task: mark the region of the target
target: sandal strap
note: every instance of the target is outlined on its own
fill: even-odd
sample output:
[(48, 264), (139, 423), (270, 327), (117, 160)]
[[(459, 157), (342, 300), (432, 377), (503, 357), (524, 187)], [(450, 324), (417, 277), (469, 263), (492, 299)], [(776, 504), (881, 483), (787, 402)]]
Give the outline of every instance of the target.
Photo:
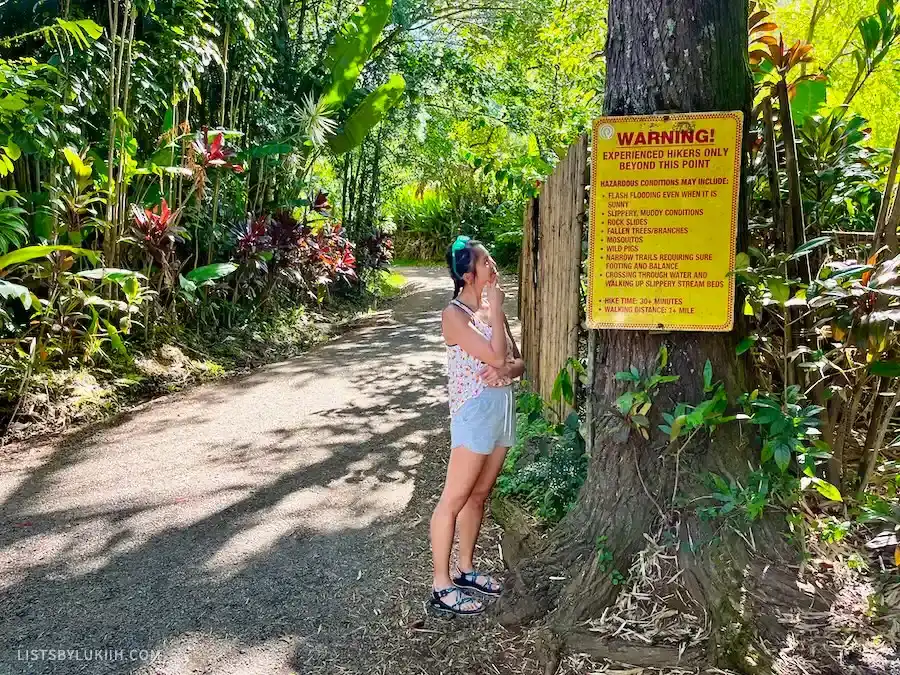
[(433, 590), (433, 595), (434, 593), (435, 598), (440, 599), (444, 598), (452, 592), (458, 589), (454, 587), (449, 587), (439, 590)]
[[(464, 572), (458, 569), (461, 577), (477, 585), (493, 589), (496, 588), (498, 589), (502, 586), (491, 576), (486, 574), (480, 573), (476, 570), (469, 572)], [(483, 577), (486, 583), (478, 584), (478, 577)]]
[[(439, 590), (433, 590), (433, 595), (437, 601), (445, 606), (455, 610), (461, 610), (463, 605), (469, 603), (473, 604), (477, 607), (481, 604), (478, 600), (468, 595), (463, 593), (455, 586)], [(452, 592), (457, 592), (457, 597), (456, 602), (448, 603), (442, 599)]]

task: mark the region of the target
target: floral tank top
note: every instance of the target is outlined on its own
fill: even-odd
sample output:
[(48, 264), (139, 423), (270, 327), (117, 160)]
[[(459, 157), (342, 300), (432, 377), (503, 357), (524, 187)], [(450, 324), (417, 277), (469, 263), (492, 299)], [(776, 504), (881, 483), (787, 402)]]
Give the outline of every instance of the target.
[[(450, 411), (453, 416), (462, 406), (465, 402), (479, 395), (487, 385), (477, 374), (486, 366), (483, 362), (468, 353), (459, 345), (447, 345), (448, 361), (448, 382)], [(470, 326), (490, 342), (492, 338), (492, 327), (479, 318), (470, 308), (454, 298), (450, 303), (466, 312), (470, 317)], [(510, 338), (507, 335), (507, 360), (514, 359), (514, 354)], [(509, 378), (505, 378), (493, 386), (498, 387), (509, 386), (514, 381)]]

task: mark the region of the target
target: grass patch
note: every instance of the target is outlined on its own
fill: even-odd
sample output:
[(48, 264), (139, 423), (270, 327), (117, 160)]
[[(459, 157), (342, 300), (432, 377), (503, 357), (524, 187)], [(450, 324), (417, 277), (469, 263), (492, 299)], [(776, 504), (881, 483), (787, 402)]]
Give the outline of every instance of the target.
[(434, 268), (443, 267), (447, 264), (443, 261), (427, 260), (420, 260), (400, 258), (395, 258), (392, 262), (392, 267), (417, 267)]
[(381, 273), (375, 281), (375, 292), (380, 298), (387, 299), (395, 298), (402, 294), (403, 289), (407, 285), (408, 281), (407, 277), (396, 271), (393, 270)]

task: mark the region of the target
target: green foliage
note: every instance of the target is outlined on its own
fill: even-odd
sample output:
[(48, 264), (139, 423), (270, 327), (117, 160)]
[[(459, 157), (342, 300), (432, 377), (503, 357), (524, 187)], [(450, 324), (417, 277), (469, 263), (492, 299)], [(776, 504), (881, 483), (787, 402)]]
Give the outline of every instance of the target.
[(496, 485), (497, 493), (520, 501), (540, 519), (549, 524), (557, 523), (573, 506), (586, 476), (587, 464), (584, 442), (580, 433), (580, 420), (574, 412), (562, 424), (550, 422), (551, 415), (543, 401), (534, 393), (526, 390), (519, 392), (517, 400), (517, 443), (509, 452)]
[(402, 76), (395, 73), (387, 82), (368, 94), (345, 122), (341, 131), (328, 139), (331, 149), (337, 154), (343, 154), (361, 145), (368, 133), (380, 123), (391, 109), (398, 103), (405, 89), (405, 82)]
[(851, 521), (841, 520), (832, 516), (819, 520), (817, 524), (820, 536), (823, 541), (830, 544), (837, 543), (845, 539), (850, 532), (852, 524)]
[(42, 246), (33, 246), (22, 248), (4, 255), (0, 257), (0, 271), (13, 265), (19, 264), (46, 257), (48, 255), (55, 252), (65, 252), (80, 256), (84, 256), (94, 261), (98, 259), (95, 251), (63, 245), (46, 245)]
[(806, 120), (815, 115), (825, 103), (827, 96), (827, 85), (824, 79), (806, 79), (797, 83), (794, 89), (794, 94), (791, 104), (791, 112), (794, 123), (798, 126), (804, 124)]
[[(5, 254), (12, 248), (20, 246), (27, 240), (29, 233), (27, 225), (22, 216), (26, 214), (26, 210), (18, 206), (25, 200), (15, 191), (0, 191), (0, 253)], [(11, 201), (13, 205), (4, 205), (7, 200)]]
[(599, 535), (596, 543), (597, 559), (597, 565), (599, 570), (604, 573), (608, 573), (612, 571), (613, 559), (613, 553), (607, 548), (606, 543), (608, 539), (605, 535)]
[(715, 505), (698, 508), (698, 515), (703, 519), (726, 518), (736, 518), (746, 523), (758, 520), (773, 500), (778, 499), (785, 503), (793, 501), (796, 490), (797, 480), (783, 474), (773, 475), (761, 468), (749, 472), (746, 485), (734, 478), (727, 479), (715, 473), (707, 474), (707, 486), (712, 492), (709, 498)]
[[(851, 92), (857, 80), (860, 54), (865, 66), (867, 56), (859, 26), (860, 21), (870, 18), (880, 23), (878, 0), (848, 0), (844, 2), (820, 3), (811, 42), (815, 46), (810, 71), (815, 72), (827, 67), (828, 83), (828, 96), (825, 108), (842, 104)], [(896, 110), (900, 102), (900, 83), (897, 72), (891, 62), (898, 58), (896, 41), (884, 58), (865, 80), (861, 93), (853, 97), (849, 105), (851, 111), (871, 121), (874, 143), (883, 146), (893, 142), (896, 134)], [(793, 0), (779, 5), (772, 10), (788, 44), (800, 39), (809, 39), (813, 3), (803, 0)]]
[(518, 265), (521, 253), (523, 238), (523, 234), (521, 230), (515, 230), (499, 234), (495, 239), (493, 244), (490, 249), (491, 255), (501, 269), (516, 269)]
[(725, 416), (728, 405), (727, 397), (724, 387), (721, 383), (714, 383), (711, 362), (707, 359), (703, 371), (703, 383), (704, 399), (695, 406), (680, 402), (671, 413), (661, 413), (666, 423), (658, 426), (660, 430), (668, 435), (670, 443), (681, 437), (692, 437), (697, 430), (704, 429), (710, 433), (714, 432), (718, 426), (735, 420), (736, 416)]
[(857, 26), (861, 44), (853, 53), (856, 62), (857, 74), (850, 94), (855, 95), (857, 88), (862, 86), (865, 79), (875, 71), (888, 56), (892, 48), (900, 37), (900, 19), (896, 14), (895, 0), (878, 0), (876, 7), (876, 14), (862, 18), (858, 21)]
[(570, 407), (575, 407), (576, 403), (576, 390), (573, 375), (580, 380), (584, 384), (586, 384), (586, 372), (583, 365), (579, 359), (570, 357), (561, 369), (556, 378), (552, 389), (550, 399), (552, 403), (560, 402), (564, 402)]
[(814, 405), (803, 405), (804, 397), (797, 386), (790, 386), (780, 395), (761, 395), (756, 390), (742, 399), (746, 413), (743, 417), (759, 427), (763, 445), (760, 460), (763, 467), (775, 467), (783, 474), (794, 460), (804, 475), (800, 485), (805, 488), (811, 486), (827, 499), (841, 501), (840, 491), (833, 485), (815, 475), (817, 466), (831, 456), (828, 445), (819, 439), (822, 407)]
[(408, 282), (407, 278), (398, 272), (382, 271), (377, 274), (373, 275), (369, 282), (370, 286), (370, 291), (375, 295), (382, 298), (389, 299), (397, 297), (402, 293)]
[(668, 350), (664, 344), (658, 352), (655, 370), (647, 375), (642, 375), (636, 366), (632, 366), (629, 371), (618, 372), (615, 376), (616, 380), (629, 383), (631, 388), (617, 398), (616, 403), (618, 410), (645, 439), (649, 439), (650, 422), (648, 416), (653, 405), (653, 397), (658, 387), (664, 384), (676, 382), (680, 379), (677, 375), (663, 375), (668, 365)]
[(206, 282), (219, 280), (233, 273), (238, 268), (234, 263), (217, 263), (196, 268), (190, 271), (186, 276), (188, 280), (196, 284), (200, 285)]
[(329, 46), (325, 64), (330, 71), (331, 83), (323, 95), (323, 104), (327, 107), (339, 107), (351, 92), (371, 55), (376, 43), (391, 15), (392, 0), (369, 0), (359, 6), (347, 22), (338, 32), (333, 43)]
[(844, 106), (833, 109), (825, 116), (815, 115), (807, 117), (797, 128), (799, 166), (804, 207), (814, 231), (825, 229), (838, 222), (848, 229), (870, 229), (874, 227), (873, 207), (881, 197), (877, 187), (880, 170), (876, 153), (867, 146), (871, 133), (867, 120), (858, 115), (850, 115)]
[(417, 260), (441, 260), (457, 226), (449, 199), (433, 189), (426, 189), (418, 195), (413, 187), (408, 187), (397, 194), (391, 205), (390, 216), (397, 229), (396, 242), (396, 251), (399, 257)]

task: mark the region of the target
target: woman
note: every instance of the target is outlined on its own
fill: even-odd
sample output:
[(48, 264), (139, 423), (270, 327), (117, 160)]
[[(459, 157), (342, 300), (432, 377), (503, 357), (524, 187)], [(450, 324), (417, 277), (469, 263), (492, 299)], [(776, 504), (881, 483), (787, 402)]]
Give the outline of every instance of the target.
[[(502, 306), (504, 298), (495, 263), (483, 246), (461, 235), (449, 249), (447, 256), (448, 267), (455, 286), (453, 298), (442, 314), (442, 330), (448, 353), (448, 371), (451, 418), (451, 451), (444, 489), (431, 521), (431, 537), (434, 566), (434, 580), (430, 606), (439, 613), (463, 615), (479, 614), (485, 605), (462, 589), (474, 590), (485, 595), (498, 596), (502, 587), (496, 579), (474, 570), (473, 555), (484, 512), (484, 506), (503, 464), (508, 449), (515, 441), (515, 402), (511, 383), (524, 371), (524, 365), (510, 332)], [(451, 576), (450, 558), (454, 535), (458, 535), (459, 546), (457, 568)], [(481, 303), (486, 294), (487, 304)]]

